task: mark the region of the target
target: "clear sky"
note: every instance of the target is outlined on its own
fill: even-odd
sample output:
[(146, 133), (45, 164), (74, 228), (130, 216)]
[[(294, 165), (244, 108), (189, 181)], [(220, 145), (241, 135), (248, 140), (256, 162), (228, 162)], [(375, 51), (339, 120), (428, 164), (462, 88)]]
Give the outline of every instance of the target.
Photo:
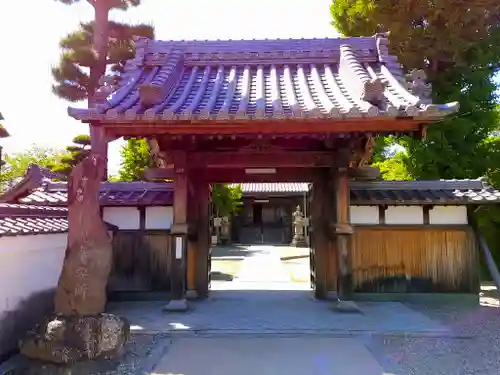
[[(94, 15), (91, 6), (84, 0), (69, 7), (52, 0), (34, 0), (29, 3), (18, 1), (0, 1), (0, 13), (2, 17), (0, 28), (2, 55), (0, 62), (0, 110), (6, 119), (4, 123), (12, 136), (1, 141), (7, 153), (19, 151), (35, 143), (43, 146), (54, 147), (63, 147), (70, 143), (73, 136), (88, 132), (88, 127), (68, 117), (66, 110), (69, 103), (59, 99), (51, 92), (52, 79), (50, 69), (57, 62), (60, 52), (57, 41), (76, 28), (79, 22), (91, 20)], [(250, 1), (232, 0), (212, 0), (208, 1), (194, 0), (173, 1), (167, 0), (143, 0), (143, 5), (126, 12), (113, 12), (111, 18), (122, 21), (151, 24), (155, 26), (157, 39), (228, 39), (333, 37), (337, 35), (330, 23), (329, 7), (332, 0), (254, 0)], [(120, 165), (119, 149), (122, 141), (115, 141), (110, 146), (110, 172), (115, 173)]]

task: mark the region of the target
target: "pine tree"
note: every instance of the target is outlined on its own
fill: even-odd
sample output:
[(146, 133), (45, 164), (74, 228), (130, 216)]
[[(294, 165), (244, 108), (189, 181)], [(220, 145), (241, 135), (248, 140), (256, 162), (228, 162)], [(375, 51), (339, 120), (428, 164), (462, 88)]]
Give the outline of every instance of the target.
[[(82, 57), (72, 62), (85, 67), (89, 67), (88, 81), (85, 86), (88, 98), (92, 99), (93, 94), (98, 87), (99, 79), (106, 73), (106, 69), (108, 65), (108, 48), (113, 29), (109, 19), (109, 14), (112, 9), (126, 10), (131, 7), (140, 5), (141, 0), (85, 0), (93, 7), (95, 16), (91, 25), (86, 24), (92, 28), (90, 39), (80, 40), (85, 46), (78, 45), (78, 47), (91, 47), (89, 48), (78, 48), (79, 54), (73, 54), (74, 58)], [(70, 5), (78, 2), (81, 0), (57, 0), (63, 3)], [(73, 71), (74, 75), (70, 75), (71, 79), (75, 75), (80, 76)], [(70, 49), (77, 46), (77, 44), (73, 44)], [(62, 69), (67, 67), (65, 65), (61, 65)], [(82, 73), (81, 68), (78, 72)], [(151, 33), (152, 35), (152, 29), (150, 28)], [(64, 54), (62, 59), (64, 61)]]
[(91, 141), (89, 136), (85, 134), (76, 136), (72, 140), (73, 144), (66, 147), (65, 149), (67, 153), (61, 159), (61, 163), (54, 165), (51, 169), (55, 172), (68, 176), (71, 174), (72, 169), (86, 157), (90, 154), (90, 149)]
[[(52, 69), (53, 78), (56, 82), (53, 86), (53, 91), (57, 96), (72, 102), (84, 100), (92, 97), (98, 86), (98, 81), (101, 75), (97, 77), (93, 72), (97, 69), (97, 62), (92, 45), (94, 22), (82, 23), (76, 31), (71, 33), (59, 42), (62, 49), (62, 54), (58, 65)], [(110, 31), (107, 49), (106, 68), (114, 74), (121, 74), (126, 61), (134, 57), (135, 51), (134, 36), (142, 36), (154, 39), (154, 31), (152, 27), (147, 25), (128, 25), (110, 21), (109, 26)]]

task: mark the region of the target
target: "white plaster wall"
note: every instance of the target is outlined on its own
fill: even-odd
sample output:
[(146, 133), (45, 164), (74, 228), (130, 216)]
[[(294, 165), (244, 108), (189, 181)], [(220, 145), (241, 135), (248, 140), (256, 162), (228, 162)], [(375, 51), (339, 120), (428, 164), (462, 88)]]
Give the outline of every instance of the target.
[(356, 224), (375, 225), (379, 224), (379, 210), (378, 206), (350, 206), (350, 219), (352, 224)]
[(155, 206), (153, 207), (146, 207), (145, 229), (170, 229), (173, 222), (173, 206)]
[(467, 206), (436, 206), (429, 211), (429, 224), (440, 225), (447, 225), (445, 224), (453, 225), (468, 224), (467, 211)]
[(136, 230), (140, 228), (140, 215), (139, 211), (137, 207), (103, 207), (103, 220), (111, 224), (116, 225), (119, 229), (126, 230)]
[(56, 288), (58, 280), (62, 267), (67, 241), (67, 233), (62, 234), (47, 234), (0, 237), (0, 316), (9, 311), (15, 309), (18, 303), (36, 293)]
[(385, 224), (399, 225), (412, 224), (423, 224), (423, 208), (420, 206), (389, 206), (385, 212)]

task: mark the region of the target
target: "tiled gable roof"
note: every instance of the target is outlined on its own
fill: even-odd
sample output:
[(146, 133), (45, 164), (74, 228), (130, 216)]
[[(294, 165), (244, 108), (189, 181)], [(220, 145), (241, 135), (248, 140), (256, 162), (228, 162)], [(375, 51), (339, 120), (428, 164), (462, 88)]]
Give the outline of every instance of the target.
[[(67, 182), (62, 181), (58, 182), (52, 182), (53, 178), (61, 179), (63, 177), (37, 165), (31, 165), (24, 178), (15, 186), (1, 196), (0, 197), (0, 202), (14, 202), (32, 205), (59, 206), (63, 206), (67, 204)], [(166, 183), (142, 182), (105, 182), (101, 183), (101, 189), (100, 202), (102, 206), (138, 206), (171, 205), (173, 198), (173, 190), (171, 184)]]
[(0, 237), (5, 236), (12, 236), (34, 234), (40, 234), (63, 233), (68, 230), (67, 213), (67, 208), (63, 207), (51, 207), (35, 206), (16, 204), (0, 203)]
[[(377, 204), (477, 204), (500, 203), (500, 191), (489, 186), (480, 180), (431, 180), (427, 181), (370, 181), (364, 182), (356, 181), (350, 182), (350, 198), (352, 204), (366, 205)], [(303, 194), (309, 191), (310, 184), (304, 183), (240, 183), (243, 195), (262, 194), (284, 194), (288, 195)]]
[(421, 73), (408, 83), (396, 58), (388, 54), (388, 40), (386, 35), (380, 34), (373, 37), (326, 39), (214, 41), (154, 41), (143, 38), (137, 39), (135, 59), (127, 62), (124, 75), (118, 85), (110, 82), (99, 89), (96, 97), (97, 105), (89, 109), (68, 108), (69, 115), (80, 120), (105, 120), (109, 121), (156, 120), (221, 120), (337, 119), (381, 116), (386, 117), (414, 117), (439, 118), (458, 109), (458, 103), (435, 105), (430, 103), (430, 93)]
[[(68, 211), (67, 207), (60, 207), (22, 204), (0, 203), (0, 237), (9, 236), (64, 233), (68, 231)], [(109, 230), (117, 230), (116, 226), (105, 222)]]

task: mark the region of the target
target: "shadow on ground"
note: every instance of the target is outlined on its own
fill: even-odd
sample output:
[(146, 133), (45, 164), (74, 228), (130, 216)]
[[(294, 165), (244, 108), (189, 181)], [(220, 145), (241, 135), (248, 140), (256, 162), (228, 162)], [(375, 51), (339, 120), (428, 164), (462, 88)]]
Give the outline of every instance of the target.
[(211, 253), (212, 259), (216, 260), (218, 258), (244, 258), (253, 256), (260, 251), (252, 250), (248, 246), (244, 246), (240, 245), (241, 246), (219, 246), (213, 247)]
[(236, 277), (235, 276), (227, 273), (225, 273), (218, 271), (212, 271), (211, 274), (211, 279), (214, 281), (234, 281), (232, 280)]
[[(142, 303), (138, 302), (110, 304), (110, 311), (127, 317), (138, 331), (161, 333), (176, 331), (211, 332), (225, 332), (281, 333), (306, 331), (311, 332), (347, 332), (353, 331), (396, 332), (441, 332), (446, 331), (442, 325), (400, 303), (385, 302), (381, 303), (359, 302), (363, 314), (343, 314), (334, 311), (332, 301), (314, 301), (311, 290), (221, 290), (211, 292), (210, 299), (190, 302), (190, 311), (186, 313), (173, 313), (165, 314), (162, 309), (165, 302), (152, 302)], [(286, 287), (291, 283), (277, 283)]]

